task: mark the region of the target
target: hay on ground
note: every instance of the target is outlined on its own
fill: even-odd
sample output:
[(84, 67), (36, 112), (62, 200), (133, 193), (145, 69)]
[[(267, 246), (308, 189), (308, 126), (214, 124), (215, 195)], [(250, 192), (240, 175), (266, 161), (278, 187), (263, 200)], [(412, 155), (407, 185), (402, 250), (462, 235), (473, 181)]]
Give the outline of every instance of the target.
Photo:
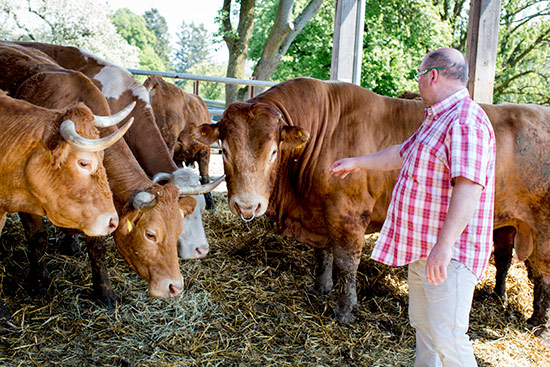
[[(414, 334), (408, 322), (407, 310), (408, 292), (405, 267), (393, 268), (379, 264), (369, 259), (374, 237), (366, 237), (364, 253), (358, 276), (358, 295), (360, 306), (355, 324), (342, 324), (332, 318), (337, 296), (317, 299), (307, 293), (313, 285), (313, 252), (311, 248), (275, 233), (275, 223), (264, 217), (248, 224), (228, 212), (226, 193), (215, 192), (214, 198), (218, 207), (217, 212), (205, 212), (204, 219), (211, 250), (207, 258), (194, 261), (182, 261), (181, 268), (185, 281), (185, 293), (173, 299), (154, 299), (147, 296), (147, 284), (132, 272), (110, 242), (107, 262), (113, 287), (123, 302), (110, 311), (91, 298), (92, 278), (86, 252), (82, 251), (73, 257), (59, 255), (55, 244), (61, 233), (51, 226), (50, 245), (45, 258), (52, 281), (47, 297), (38, 300), (26, 291), (27, 251), (21, 227), (16, 215), (10, 215), (0, 241), (0, 294), (15, 327), (0, 331), (0, 366), (347, 366), (412, 366), (414, 359)], [(526, 322), (532, 311), (532, 289), (522, 263), (512, 266), (508, 280), (508, 300), (507, 304), (488, 296), (494, 286), (494, 267), (490, 269), (486, 280), (479, 285), (474, 299), (470, 332), (479, 366), (549, 366), (550, 348), (542, 338), (535, 337)]]

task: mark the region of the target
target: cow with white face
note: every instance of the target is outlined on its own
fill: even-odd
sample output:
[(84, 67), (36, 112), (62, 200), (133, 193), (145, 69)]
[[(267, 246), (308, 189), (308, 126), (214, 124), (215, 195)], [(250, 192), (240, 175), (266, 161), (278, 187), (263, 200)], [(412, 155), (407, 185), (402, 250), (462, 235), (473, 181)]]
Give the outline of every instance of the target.
[[(205, 199), (203, 195), (193, 195), (196, 201), (196, 205), (192, 213), (185, 216), (183, 221), (184, 225), (183, 231), (178, 238), (178, 250), (179, 256), (183, 259), (198, 259), (206, 256), (209, 251), (209, 244), (207, 240), (201, 215), (205, 209), (206, 203)], [(177, 179), (183, 184), (191, 186), (199, 184), (199, 176), (190, 168), (184, 168), (181, 172)], [(167, 174), (157, 174), (153, 180), (158, 182), (165, 180), (172, 181), (174, 178)]]

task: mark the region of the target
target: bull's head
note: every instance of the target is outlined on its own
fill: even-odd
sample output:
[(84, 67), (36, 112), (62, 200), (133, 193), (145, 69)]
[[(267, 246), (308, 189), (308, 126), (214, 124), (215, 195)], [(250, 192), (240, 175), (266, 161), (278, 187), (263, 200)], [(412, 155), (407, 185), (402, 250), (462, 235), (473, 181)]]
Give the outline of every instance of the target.
[(40, 204), (45, 215), (57, 226), (78, 229), (91, 236), (104, 236), (114, 231), (118, 224), (118, 216), (113, 204), (113, 200), (103, 165), (103, 150), (118, 141), (132, 124), (128, 122), (125, 126), (108, 137), (98, 139), (99, 135), (94, 125), (94, 116), (87, 107), (80, 105), (66, 112), (59, 126), (51, 125), (52, 130), (45, 132), (43, 139), (45, 146), (30, 156), (25, 168), (29, 190)]
[(270, 105), (263, 103), (247, 103), (234, 103), (228, 106), (221, 121), (216, 124), (208, 125), (201, 125), (194, 133), (195, 138), (205, 144), (211, 144), (220, 139), (221, 143), (229, 200), (229, 208), (234, 214), (239, 215), (246, 221), (262, 215), (266, 212), (281, 160), (290, 159), (297, 150), (301, 150), (309, 138), (309, 133), (301, 128), (294, 126), (289, 126), (277, 109)]

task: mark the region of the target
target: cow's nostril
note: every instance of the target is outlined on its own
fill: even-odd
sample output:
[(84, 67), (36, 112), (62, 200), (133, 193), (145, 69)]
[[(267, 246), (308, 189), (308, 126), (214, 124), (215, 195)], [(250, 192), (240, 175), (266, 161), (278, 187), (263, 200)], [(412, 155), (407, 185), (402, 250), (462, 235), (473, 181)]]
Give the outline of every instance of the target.
[(183, 284), (181, 283), (175, 284), (171, 283), (169, 286), (169, 296), (172, 297), (179, 295), (182, 292), (183, 288)]
[(117, 227), (119, 223), (119, 221), (117, 217), (112, 217), (109, 222), (109, 229), (110, 231), (114, 231)]
[(195, 250), (196, 258), (200, 258), (204, 257), (208, 253), (209, 249), (201, 246), (202, 247), (196, 247)]

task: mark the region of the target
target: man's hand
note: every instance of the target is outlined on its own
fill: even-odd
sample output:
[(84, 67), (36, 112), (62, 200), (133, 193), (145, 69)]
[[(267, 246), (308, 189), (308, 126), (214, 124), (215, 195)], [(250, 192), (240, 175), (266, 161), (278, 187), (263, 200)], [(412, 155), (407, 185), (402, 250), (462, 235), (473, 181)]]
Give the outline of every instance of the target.
[(426, 267), (426, 277), (428, 282), (436, 286), (443, 283), (447, 277), (447, 268), (450, 263), (451, 258), (452, 254), (452, 246), (444, 246), (438, 242), (433, 248), (430, 253), (427, 260)]
[(335, 161), (330, 167), (328, 172), (337, 177), (344, 178), (350, 173), (358, 171), (359, 167), (357, 165), (357, 158), (346, 158)]

